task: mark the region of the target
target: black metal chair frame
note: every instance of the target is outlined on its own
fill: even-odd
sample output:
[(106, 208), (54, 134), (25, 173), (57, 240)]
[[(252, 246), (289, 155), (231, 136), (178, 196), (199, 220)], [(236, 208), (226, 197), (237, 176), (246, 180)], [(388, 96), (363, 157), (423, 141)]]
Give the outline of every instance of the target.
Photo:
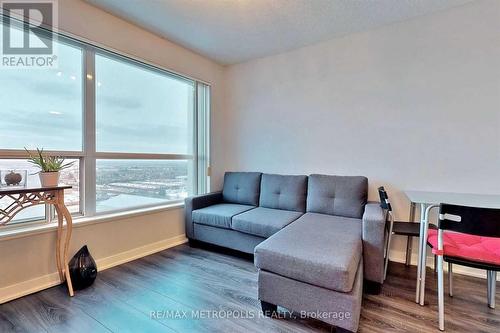
[[(389, 261), (389, 252), (393, 234), (407, 236), (407, 241), (406, 258), (405, 262), (407, 266), (411, 264), (411, 247), (412, 237), (419, 237), (420, 224), (412, 221), (395, 221), (391, 203), (390, 202), (388, 195), (384, 187), (380, 186), (378, 190), (381, 208), (385, 211), (387, 224), (386, 228), (387, 236), (385, 241), (384, 268), (384, 281), (387, 274), (387, 269)], [(436, 229), (436, 226), (429, 224), (430, 228)], [(435, 262), (435, 271), (436, 269), (436, 259)]]

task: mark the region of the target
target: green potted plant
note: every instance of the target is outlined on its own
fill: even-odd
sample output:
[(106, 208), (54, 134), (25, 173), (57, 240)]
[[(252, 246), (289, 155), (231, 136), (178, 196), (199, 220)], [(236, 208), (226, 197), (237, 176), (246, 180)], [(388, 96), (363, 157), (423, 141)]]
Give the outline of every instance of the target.
[(65, 159), (61, 157), (57, 156), (49, 156), (43, 154), (43, 149), (36, 149), (36, 153), (32, 153), (25, 148), (29, 156), (28, 162), (32, 163), (41, 169), (39, 173), (40, 181), (42, 187), (51, 187), (58, 186), (60, 174), (61, 170), (68, 168), (72, 166), (74, 162), (70, 162), (64, 163)]

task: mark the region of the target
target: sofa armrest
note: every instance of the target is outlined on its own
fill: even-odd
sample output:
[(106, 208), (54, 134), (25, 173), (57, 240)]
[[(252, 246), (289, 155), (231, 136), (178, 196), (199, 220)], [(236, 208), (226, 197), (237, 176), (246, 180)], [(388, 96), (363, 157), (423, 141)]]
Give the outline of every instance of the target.
[(215, 192), (191, 197), (185, 198), (185, 227), (186, 237), (190, 239), (194, 237), (192, 215), (192, 211), (210, 206), (222, 202), (222, 192)]
[(368, 203), (365, 207), (364, 215), (362, 219), (362, 230), (364, 265), (364, 273), (367, 280), (378, 283), (383, 283), (384, 277), (384, 259), (385, 231), (386, 219), (385, 214), (379, 203)]

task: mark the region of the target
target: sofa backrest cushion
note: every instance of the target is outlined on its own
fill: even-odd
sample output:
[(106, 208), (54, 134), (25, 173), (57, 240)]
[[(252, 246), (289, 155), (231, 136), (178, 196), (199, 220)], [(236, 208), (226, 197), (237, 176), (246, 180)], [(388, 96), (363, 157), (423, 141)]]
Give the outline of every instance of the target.
[(223, 194), (223, 202), (257, 206), (259, 202), (261, 176), (262, 174), (258, 172), (226, 172), (224, 177)]
[(259, 205), (262, 207), (302, 212), (305, 212), (306, 206), (307, 184), (307, 176), (300, 175), (300, 176), (281, 175), (271, 174), (263, 174), (261, 182), (260, 199)]
[(308, 183), (307, 212), (318, 213), (348, 217), (357, 218), (362, 218), (365, 206), (367, 202), (368, 186), (368, 181), (366, 177), (356, 176), (334, 176), (313, 174), (309, 176)]

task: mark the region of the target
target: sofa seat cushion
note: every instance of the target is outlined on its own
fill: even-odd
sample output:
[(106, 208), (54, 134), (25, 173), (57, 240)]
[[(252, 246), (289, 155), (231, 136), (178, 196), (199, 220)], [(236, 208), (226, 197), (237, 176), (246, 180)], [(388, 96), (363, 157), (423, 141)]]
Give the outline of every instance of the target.
[(292, 211), (273, 209), (261, 207), (256, 208), (234, 216), (232, 222), (232, 229), (246, 233), (263, 237), (269, 237), (300, 217), (303, 213)]
[(255, 249), (255, 265), (260, 269), (303, 282), (341, 292), (351, 292), (358, 267), (362, 255), (361, 220), (357, 219), (313, 213), (307, 213), (282, 230), (261, 243)]
[(233, 204), (223, 203), (214, 205), (204, 208), (192, 211), (192, 219), (194, 223), (202, 224), (217, 227), (230, 229), (231, 225), (232, 217), (236, 215), (254, 208), (256, 207), (248, 205)]

